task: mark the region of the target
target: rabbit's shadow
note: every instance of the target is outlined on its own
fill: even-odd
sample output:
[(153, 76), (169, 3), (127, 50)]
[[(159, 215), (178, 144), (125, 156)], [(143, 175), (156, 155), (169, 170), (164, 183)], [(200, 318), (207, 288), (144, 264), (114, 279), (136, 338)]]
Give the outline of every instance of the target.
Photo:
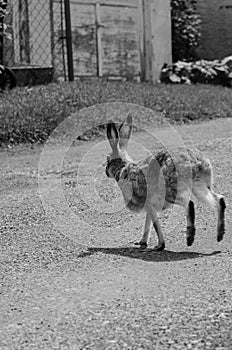
[(210, 256), (216, 255), (221, 253), (221, 251), (215, 251), (211, 253), (204, 253), (188, 251), (181, 251), (179, 252), (175, 251), (165, 250), (161, 252), (155, 251), (152, 249), (142, 249), (135, 247), (108, 247), (104, 248), (100, 247), (89, 247), (88, 250), (80, 254), (79, 257), (85, 257), (90, 256), (94, 254), (99, 253), (114, 255), (131, 258), (134, 259), (138, 259), (151, 262), (171, 262), (184, 260), (189, 259), (193, 259)]

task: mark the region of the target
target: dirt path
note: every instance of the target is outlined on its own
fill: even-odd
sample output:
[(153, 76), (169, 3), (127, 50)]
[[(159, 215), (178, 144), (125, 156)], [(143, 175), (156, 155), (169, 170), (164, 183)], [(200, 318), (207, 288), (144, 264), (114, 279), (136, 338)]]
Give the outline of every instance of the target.
[[(2, 152), (0, 156), (2, 167), (0, 183), (1, 188), (0, 267), (0, 349), (137, 349), (208, 349), (219, 350), (232, 348), (232, 237), (231, 233), (232, 159), (232, 119), (214, 121), (197, 125), (180, 127), (175, 130), (159, 129), (154, 132), (157, 147), (160, 142), (171, 149), (175, 144), (196, 145), (210, 157), (215, 169), (215, 190), (225, 195), (227, 203), (227, 234), (220, 244), (216, 243), (215, 216), (206, 208), (197, 207), (197, 235), (193, 247), (187, 248), (185, 240), (185, 217), (182, 209), (178, 208), (162, 214), (161, 221), (165, 232), (167, 247), (165, 252), (140, 251), (133, 247), (133, 242), (141, 237), (144, 218), (143, 214), (136, 216), (124, 211), (121, 196), (114, 185), (105, 178), (103, 164), (109, 146), (102, 140), (71, 145), (52, 145), (45, 154), (42, 146), (34, 149), (23, 147)], [(154, 141), (153, 130), (148, 132), (135, 133), (130, 152), (137, 158), (147, 153)], [(155, 244), (155, 238), (151, 237), (151, 246)]]

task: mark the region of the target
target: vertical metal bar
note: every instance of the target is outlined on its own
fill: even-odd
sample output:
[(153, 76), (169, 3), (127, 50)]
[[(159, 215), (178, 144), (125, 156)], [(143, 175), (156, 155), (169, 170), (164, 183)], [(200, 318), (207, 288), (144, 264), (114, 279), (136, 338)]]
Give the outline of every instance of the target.
[(55, 58), (55, 52), (54, 35), (54, 24), (53, 7), (53, 0), (50, 0), (49, 3), (50, 21), (50, 28), (51, 46), (51, 62), (53, 71), (53, 75), (52, 80), (56, 80), (56, 75)]
[(70, 1), (68, 0), (64, 0), (65, 16), (66, 34), (67, 52), (68, 71), (68, 73), (69, 81), (73, 81), (74, 79), (73, 60), (72, 43), (71, 20), (70, 9)]
[(102, 77), (103, 73), (102, 75), (102, 49), (101, 42), (102, 44), (101, 32), (102, 30), (100, 22), (100, 4), (98, 0), (95, 5), (95, 16), (96, 34), (96, 48), (97, 66), (97, 75), (98, 77)]
[(2, 14), (1, 12), (0, 19), (0, 64), (3, 64), (4, 58), (4, 20), (5, 16), (3, 12), (5, 10), (6, 10), (7, 5), (7, 1), (4, 2), (6, 3), (1, 4)]
[(3, 30), (4, 23), (4, 19), (2, 16), (0, 19), (0, 64), (3, 64), (3, 48), (4, 38), (3, 40), (4, 32), (4, 28)]
[(144, 42), (145, 38), (144, 29), (144, 0), (138, 0), (137, 19), (138, 17), (138, 44), (139, 48), (140, 64), (140, 78), (141, 82), (144, 82), (145, 80), (145, 55)]
[(29, 15), (28, 0), (19, 0), (18, 6), (19, 12), (19, 38), (20, 58), (20, 62), (23, 63), (30, 63), (30, 42), (29, 21)]
[(144, 30), (145, 38), (144, 42), (145, 48), (144, 54), (145, 58), (145, 80), (147, 81), (151, 81), (152, 83), (152, 59), (153, 61), (152, 52), (152, 26), (151, 22), (152, 0), (145, 0), (144, 3)]
[(61, 48), (62, 54), (63, 68), (64, 78), (65, 82), (67, 80), (66, 71), (65, 53), (64, 50), (64, 36), (63, 19), (63, 0), (60, 0), (60, 18), (61, 22), (60, 24), (61, 30), (61, 34), (60, 38), (61, 42)]

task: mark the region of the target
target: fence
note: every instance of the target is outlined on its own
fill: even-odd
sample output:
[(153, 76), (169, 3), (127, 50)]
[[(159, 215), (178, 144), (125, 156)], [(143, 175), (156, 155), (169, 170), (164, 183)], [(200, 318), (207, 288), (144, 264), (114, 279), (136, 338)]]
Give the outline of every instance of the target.
[[(171, 57), (170, 1), (169, 0), (48, 0), (8, 0), (6, 23), (12, 36), (11, 40), (4, 38), (3, 63), (8, 66), (22, 69), (51, 69), (53, 73), (53, 80), (62, 79), (66, 80), (71, 67), (74, 77), (83, 76), (101, 76), (140, 77), (144, 80), (153, 80), (157, 77), (161, 67), (164, 62), (170, 63)], [(72, 32), (69, 38), (68, 28)], [(67, 12), (70, 5), (70, 13)]]

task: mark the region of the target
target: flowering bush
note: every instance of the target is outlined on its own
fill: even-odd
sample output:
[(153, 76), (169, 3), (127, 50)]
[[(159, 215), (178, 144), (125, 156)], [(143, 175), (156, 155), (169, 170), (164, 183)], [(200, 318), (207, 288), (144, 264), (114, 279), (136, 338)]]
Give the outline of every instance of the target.
[(189, 62), (179, 61), (173, 64), (168, 66), (166, 63), (161, 70), (161, 75), (160, 80), (164, 83), (185, 83), (189, 84), (194, 83), (202, 83), (220, 85), (232, 87), (232, 55), (221, 60), (217, 60), (211, 61), (201, 60), (194, 62)]

